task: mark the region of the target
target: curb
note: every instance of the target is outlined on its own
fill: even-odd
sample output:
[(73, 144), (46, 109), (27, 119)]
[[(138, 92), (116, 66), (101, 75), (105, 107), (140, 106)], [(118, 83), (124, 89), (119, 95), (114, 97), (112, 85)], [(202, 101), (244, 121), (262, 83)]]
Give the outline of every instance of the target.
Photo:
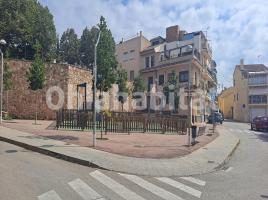
[[(90, 167), (98, 169), (107, 170), (111, 171), (125, 173), (119, 170), (110, 169), (105, 167), (102, 167), (94, 163), (87, 160), (82, 159), (70, 156), (64, 154), (49, 150), (45, 148), (40, 147), (31, 145), (21, 142), (11, 139), (10, 139), (0, 136), (0, 141), (6, 142), (26, 149), (35, 152), (52, 157), (73, 163), (88, 167)], [(197, 175), (210, 173), (219, 170), (229, 161), (231, 157), (234, 153), (236, 149), (239, 145), (240, 143), (240, 139), (236, 137), (237, 138), (232, 148), (228, 154), (217, 166), (201, 173), (197, 173), (193, 172), (188, 174), (187, 176)], [(179, 176), (174, 174), (169, 176)], [(153, 176), (151, 175), (141, 175), (144, 176)], [(130, 173), (128, 174), (132, 174), (134, 173)]]
[(95, 164), (91, 162), (73, 157), (69, 156), (63, 154), (48, 150), (43, 148), (30, 145), (20, 142), (2, 137), (0, 135), (0, 141), (1, 141), (18, 146), (34, 152), (35, 152), (52, 157), (58, 159), (60, 159), (66, 161), (84, 166), (89, 167), (106, 170), (109, 170)]
[(222, 162), (223, 163), (218, 164), (220, 165), (214, 168), (215, 171), (220, 170), (223, 166), (229, 162), (236, 149), (237, 149), (240, 143), (240, 139), (238, 137), (238, 141), (237, 141), (235, 146), (234, 146), (232, 150), (228, 155)]

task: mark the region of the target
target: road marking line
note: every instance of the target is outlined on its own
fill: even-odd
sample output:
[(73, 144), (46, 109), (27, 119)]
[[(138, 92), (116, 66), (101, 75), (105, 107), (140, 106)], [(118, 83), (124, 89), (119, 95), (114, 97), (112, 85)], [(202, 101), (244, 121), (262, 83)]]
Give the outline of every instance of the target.
[(224, 171), (229, 172), (233, 170), (235, 168), (232, 167), (230, 167)]
[(182, 179), (196, 184), (201, 186), (205, 186), (206, 184), (206, 182), (192, 177), (179, 177)]
[(124, 186), (118, 183), (109, 177), (105, 175), (98, 171), (93, 171), (95, 172), (90, 173), (91, 176), (113, 191), (114, 192), (123, 198), (127, 200), (145, 200), (145, 199), (132, 191), (128, 189)]
[(141, 178), (134, 175), (119, 174), (121, 175), (127, 179), (133, 182), (139, 186), (162, 198), (166, 200), (184, 200), (181, 197), (177, 196), (174, 194), (159, 187)]
[(39, 200), (62, 200), (57, 193), (53, 190), (49, 191), (39, 196), (38, 197)]
[(78, 193), (81, 198), (85, 200), (94, 200), (96, 199), (101, 200), (105, 200), (105, 198), (103, 197), (90, 187), (84, 182), (81, 180), (79, 178), (68, 183), (71, 188), (77, 193)]
[(165, 177), (161, 177), (159, 178), (155, 178), (158, 180), (174, 187), (181, 190), (198, 198), (200, 198), (202, 194), (203, 193), (186, 185), (172, 179)]

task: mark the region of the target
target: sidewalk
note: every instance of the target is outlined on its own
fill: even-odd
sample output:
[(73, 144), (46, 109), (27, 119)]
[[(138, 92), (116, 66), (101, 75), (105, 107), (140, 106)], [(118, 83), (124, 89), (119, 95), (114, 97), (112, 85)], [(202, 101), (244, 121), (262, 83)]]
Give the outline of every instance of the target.
[(80, 164), (111, 170), (124, 173), (149, 176), (186, 176), (211, 172), (224, 163), (229, 157), (239, 143), (239, 139), (230, 133), (221, 133), (218, 138), (204, 147), (197, 150), (188, 155), (179, 158), (161, 159), (136, 158), (118, 155), (90, 148), (76, 145), (43, 137), (28, 133), (0, 126), (0, 140), (21, 146), (28, 149)]
[[(188, 147), (188, 135), (168, 134), (133, 133), (129, 134), (125, 133), (108, 133), (107, 135), (103, 134), (103, 140), (98, 139), (95, 149), (119, 155), (140, 158), (172, 158), (184, 156), (204, 146), (214, 140), (219, 135), (217, 134), (209, 135), (205, 134), (197, 138), (198, 144)], [(55, 130), (55, 123), (52, 121), (39, 121), (38, 125), (34, 125), (34, 120), (13, 120), (9, 121), (4, 121), (3, 126), (9, 128), (28, 133), (68, 143), (84, 147), (92, 148), (93, 141), (92, 138), (92, 132), (87, 131), (69, 130)], [(97, 132), (97, 138), (101, 137), (100, 132)]]

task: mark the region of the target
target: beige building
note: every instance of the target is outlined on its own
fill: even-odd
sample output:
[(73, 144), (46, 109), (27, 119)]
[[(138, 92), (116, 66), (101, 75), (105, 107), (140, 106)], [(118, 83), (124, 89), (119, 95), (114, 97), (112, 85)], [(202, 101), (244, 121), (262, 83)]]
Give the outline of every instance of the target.
[[(206, 117), (210, 112), (211, 98), (216, 95), (216, 90), (215, 90), (217, 82), (216, 75), (216, 63), (212, 58), (212, 51), (209, 45), (209, 43), (202, 31), (188, 33), (184, 30), (180, 30), (179, 26), (174, 26), (166, 28), (166, 38), (159, 36), (149, 41), (142, 36), (137, 37), (128, 41), (122, 42), (117, 45), (117, 55), (118, 61), (129, 74), (130, 80), (133, 80), (133, 76), (131, 76), (131, 71), (134, 71), (134, 76), (141, 74), (148, 89), (148, 92), (163, 92), (163, 88), (169, 79), (173, 72), (176, 74), (178, 85), (177, 92), (182, 89), (188, 89), (190, 84), (194, 101), (193, 102), (193, 116), (195, 116), (196, 121), (205, 121)], [(180, 96), (178, 105), (175, 105), (179, 115), (187, 116), (189, 112), (189, 109), (181, 108), (181, 105), (189, 105), (188, 98)], [(127, 60), (124, 56), (133, 49), (140, 54), (136, 54), (134, 60)], [(136, 57), (137, 61), (134, 61)], [(135, 45), (131, 42), (136, 43)]]
[(142, 34), (142, 32), (140, 32), (140, 34), (136, 37), (134, 37), (126, 41), (122, 41), (118, 44), (116, 46), (116, 55), (117, 59), (119, 62), (120, 66), (126, 70), (128, 74), (129, 81), (133, 81), (135, 77), (139, 75), (140, 69), (141, 71), (140, 64), (141, 60), (140, 53), (142, 51), (146, 48), (151, 45), (150, 41), (145, 38)]
[(218, 104), (219, 108), (223, 113), (225, 118), (229, 119), (233, 119), (234, 100), (234, 87), (231, 87), (224, 90), (219, 94), (218, 99)]
[(241, 63), (235, 67), (233, 78), (234, 80), (234, 94), (233, 98), (234, 102), (234, 119), (240, 121), (247, 122), (251, 121), (254, 117), (259, 116), (268, 116), (268, 104), (267, 100), (268, 90), (268, 69), (265, 65), (261, 64), (255, 64), (245, 65), (241, 59)]

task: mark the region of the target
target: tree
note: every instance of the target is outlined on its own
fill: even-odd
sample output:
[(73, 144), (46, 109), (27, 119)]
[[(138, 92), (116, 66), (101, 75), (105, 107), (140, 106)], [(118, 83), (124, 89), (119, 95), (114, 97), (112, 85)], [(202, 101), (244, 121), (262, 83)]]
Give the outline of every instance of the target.
[(8, 114), (8, 92), (12, 87), (12, 72), (9, 65), (7, 65), (9, 64), (5, 62), (4, 65), (4, 78), (3, 76), (4, 91), (6, 91), (6, 111)]
[(178, 78), (175, 72), (176, 71), (172, 71), (171, 76), (169, 76), (167, 83), (164, 85), (163, 90), (166, 97), (166, 102), (168, 105), (170, 98), (169, 100), (170, 93), (174, 93), (174, 102), (175, 110), (177, 110), (179, 102), (179, 98), (177, 94), (178, 86)]
[(111, 32), (108, 28), (104, 17), (102, 16), (98, 25), (99, 29), (100, 29), (101, 33), (99, 44), (97, 50), (97, 87), (101, 92), (104, 91), (108, 91), (116, 81), (116, 75), (115, 71), (117, 67), (117, 61), (115, 55), (115, 44), (114, 39)]
[[(118, 85), (119, 93), (123, 93), (123, 94), (118, 96), (118, 100), (121, 104), (122, 106), (122, 110), (123, 112), (123, 107), (125, 102), (127, 101), (127, 97), (128, 96), (130, 91), (129, 90), (128, 86), (127, 85), (128, 78), (127, 76), (127, 72), (123, 69), (121, 68), (117, 70), (117, 82), (116, 82)], [(124, 94), (127, 94), (127, 95), (126, 97)]]
[(96, 40), (96, 39), (98, 36), (98, 31), (99, 31), (96, 27), (92, 27), (90, 31), (87, 27), (86, 27), (83, 32), (80, 41), (80, 50), (79, 54), (81, 63), (82, 66), (86, 66), (88, 68), (92, 68), (92, 64), (94, 63), (94, 48)]
[(53, 59), (56, 41), (56, 31), (54, 23), (53, 18), (47, 7), (43, 7), (38, 1), (34, 0), (7, 0), (0, 0), (0, 38), (5, 39), (7, 42), (6, 55), (11, 58), (26, 59), (34, 60), (34, 54), (36, 53), (34, 47), (36, 43), (40, 44), (42, 51), (42, 58), (48, 61)]
[(79, 40), (76, 33), (75, 33), (74, 29), (71, 28), (71, 29), (68, 28), (63, 34), (60, 41), (60, 60), (61, 62), (65, 62), (72, 65), (80, 63), (79, 58)]
[(38, 95), (37, 91), (41, 89), (43, 89), (45, 81), (45, 65), (40, 55), (41, 54), (40, 51), (41, 48), (39, 44), (38, 43), (35, 45), (35, 49), (37, 53), (35, 54), (35, 58), (30, 69), (27, 73), (29, 85), (29, 87), (31, 90), (36, 92), (36, 103), (35, 120), (35, 124), (37, 124), (37, 118), (38, 100)]
[(138, 92), (143, 92), (147, 89), (146, 88), (144, 81), (140, 75), (138, 76), (134, 79), (133, 86), (133, 93)]

